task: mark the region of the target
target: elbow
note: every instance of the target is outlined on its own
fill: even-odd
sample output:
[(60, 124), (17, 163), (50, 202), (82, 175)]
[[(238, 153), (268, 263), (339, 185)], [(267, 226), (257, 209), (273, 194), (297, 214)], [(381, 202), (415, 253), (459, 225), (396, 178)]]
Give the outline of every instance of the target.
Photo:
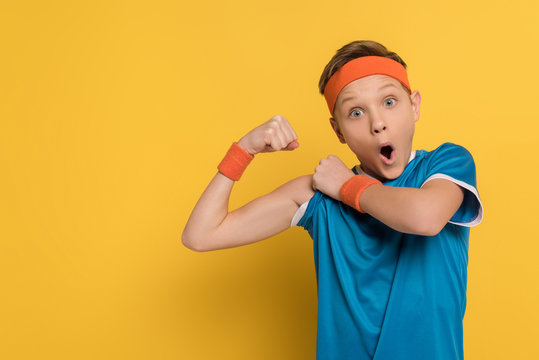
[(198, 252), (202, 252), (209, 251), (203, 245), (203, 241), (195, 236), (194, 236), (188, 232), (189, 231), (184, 230), (181, 237), (182, 244), (187, 248), (194, 251)]
[(434, 236), (440, 233), (445, 225), (441, 220), (435, 217), (430, 214), (425, 214), (419, 218), (415, 221), (412, 232), (417, 235), (428, 236)]
[(442, 229), (442, 228), (435, 226), (430, 225), (432, 224), (427, 224), (425, 225), (420, 227), (418, 226), (413, 233), (417, 235), (426, 236), (428, 237), (438, 235)]
[(447, 222), (442, 211), (429, 197), (423, 196), (415, 198), (417, 200), (411, 203), (407, 213), (408, 232), (417, 235), (430, 237), (431, 236), (435, 236), (441, 232)]

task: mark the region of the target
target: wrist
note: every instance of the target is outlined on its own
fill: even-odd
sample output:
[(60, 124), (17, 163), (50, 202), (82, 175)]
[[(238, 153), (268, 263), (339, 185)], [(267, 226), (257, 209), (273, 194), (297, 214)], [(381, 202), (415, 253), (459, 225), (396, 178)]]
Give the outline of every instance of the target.
[(232, 180), (237, 181), (241, 178), (241, 176), (251, 161), (255, 157), (249, 153), (236, 142), (234, 142), (231, 146), (222, 160), (218, 166), (218, 170), (224, 175)]
[(248, 141), (244, 139), (246, 138), (244, 137), (241, 138), (241, 139), (237, 141), (237, 145), (243, 149), (244, 151), (253, 156), (257, 153), (251, 149), (248, 145)]
[(376, 184), (383, 185), (380, 181), (376, 180), (364, 175), (355, 175), (346, 181), (342, 186), (339, 193), (341, 201), (351, 207), (362, 213), (366, 213), (360, 208), (360, 198), (364, 191), (369, 187)]

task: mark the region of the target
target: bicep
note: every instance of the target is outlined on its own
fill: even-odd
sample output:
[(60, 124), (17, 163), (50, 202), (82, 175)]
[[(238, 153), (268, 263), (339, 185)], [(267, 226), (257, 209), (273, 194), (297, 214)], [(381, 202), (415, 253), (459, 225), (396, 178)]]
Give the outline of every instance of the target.
[(462, 204), (464, 197), (464, 189), (452, 181), (446, 179), (438, 178), (429, 181), (422, 186), (420, 190), (424, 193), (427, 211), (430, 221), (434, 223), (441, 229), (454, 215)]
[(290, 227), (291, 221), (301, 202), (309, 199), (314, 193), (311, 187), (311, 180), (312, 176), (307, 175), (290, 181), (276, 189), (270, 193), (255, 199), (241, 207), (229, 213), (219, 226), (217, 231), (213, 235), (212, 246), (209, 250), (213, 250), (234, 247), (244, 245), (268, 238), (281, 232)]

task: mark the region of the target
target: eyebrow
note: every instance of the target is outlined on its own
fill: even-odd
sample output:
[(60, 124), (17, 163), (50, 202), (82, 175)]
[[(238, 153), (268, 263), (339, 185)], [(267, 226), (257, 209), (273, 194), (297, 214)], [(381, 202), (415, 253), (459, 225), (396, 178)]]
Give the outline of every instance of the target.
[[(389, 87), (393, 87), (398, 88), (395, 84), (391, 83), (388, 83), (378, 89), (377, 91), (379, 92), (384, 89)], [(355, 98), (356, 97), (352, 96), (344, 99), (343, 100), (341, 103), (342, 106), (345, 102), (346, 102)]]

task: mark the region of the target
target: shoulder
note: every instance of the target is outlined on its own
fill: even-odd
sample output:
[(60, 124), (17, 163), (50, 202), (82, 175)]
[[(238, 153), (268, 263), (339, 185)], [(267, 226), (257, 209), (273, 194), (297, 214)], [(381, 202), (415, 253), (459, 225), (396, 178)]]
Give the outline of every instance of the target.
[(311, 199), (315, 192), (312, 187), (312, 174), (301, 176), (287, 182), (273, 191), (283, 196), (292, 200), (299, 206), (304, 203)]
[(438, 156), (443, 155), (441, 156), (448, 155), (459, 156), (472, 157), (471, 153), (463, 146), (449, 142), (447, 142), (442, 144), (434, 150), (429, 152), (427, 156)]
[(428, 153), (429, 155), (440, 154), (448, 153), (463, 154), (469, 154), (471, 155), (469, 151), (464, 147), (460, 145), (449, 142), (446, 142), (437, 147), (436, 149), (431, 151)]
[(474, 160), (472, 154), (463, 146), (448, 142), (446, 142), (435, 149), (429, 152), (425, 152), (423, 158), (426, 162), (425, 163), (430, 167), (434, 166), (435, 167), (443, 165), (474, 165)]

